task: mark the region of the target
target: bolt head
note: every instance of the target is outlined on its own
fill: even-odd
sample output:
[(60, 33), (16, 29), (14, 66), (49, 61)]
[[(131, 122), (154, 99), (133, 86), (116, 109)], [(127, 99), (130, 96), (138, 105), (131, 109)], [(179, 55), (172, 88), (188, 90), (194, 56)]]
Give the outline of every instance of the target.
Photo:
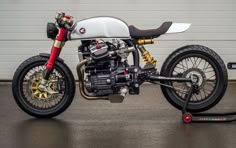
[(108, 79), (106, 81), (108, 84), (112, 82), (110, 81), (112, 80)]

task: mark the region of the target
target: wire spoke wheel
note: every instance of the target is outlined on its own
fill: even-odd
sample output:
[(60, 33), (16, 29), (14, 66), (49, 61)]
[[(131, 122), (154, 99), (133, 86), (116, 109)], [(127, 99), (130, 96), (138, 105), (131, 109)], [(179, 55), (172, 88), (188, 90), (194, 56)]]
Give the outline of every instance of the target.
[[(211, 108), (219, 102), (223, 96), (226, 90), (227, 86), (227, 77), (228, 77), (226, 68), (222, 59), (212, 50), (206, 47), (198, 45), (190, 45), (178, 49), (169, 56), (164, 63), (161, 71), (161, 75), (169, 77), (174, 77), (189, 78), (194, 76), (196, 83), (199, 87), (199, 93), (194, 93), (191, 98), (187, 110), (194, 112), (204, 111)], [(175, 107), (181, 110), (184, 104), (185, 98), (189, 91), (191, 86), (191, 82), (166, 82), (162, 81), (163, 84), (172, 86), (174, 88), (168, 88), (164, 86), (161, 86), (162, 91), (168, 101)]]
[(21, 109), (30, 115), (37, 117), (44, 118), (52, 117), (57, 115), (63, 112), (68, 108), (72, 101), (74, 97), (75, 91), (75, 81), (72, 73), (68, 67), (62, 62), (57, 61), (54, 63), (54, 67), (45, 86), (46, 88), (45, 90), (40, 89), (39, 86), (43, 77), (45, 70), (45, 66), (44, 66), (48, 59), (44, 57), (39, 56), (35, 56), (28, 59), (21, 64), (16, 71), (13, 78), (12, 87), (13, 94), (16, 102)]
[[(60, 93), (52, 94), (48, 93), (50, 92), (42, 91), (38, 88), (43, 76), (43, 72), (45, 71), (45, 66), (41, 65), (42, 66), (38, 66), (34, 67), (28, 71), (24, 78), (24, 80), (22, 84), (23, 92), (25, 100), (33, 107), (37, 108), (38, 109), (48, 109), (53, 107), (57, 105), (63, 98), (65, 94), (65, 83), (62, 74), (55, 69), (53, 71), (49, 78), (48, 83), (48, 87), (52, 90), (56, 92), (58, 91), (58, 87), (61, 89)], [(60, 79), (60, 84), (59, 82)]]
[[(192, 96), (190, 100), (192, 102), (200, 102), (207, 99), (214, 91), (215, 90), (218, 79), (217, 80), (216, 72), (212, 65), (206, 60), (200, 57), (188, 57), (184, 59), (183, 59), (177, 64), (172, 73), (172, 76), (180, 76), (186, 78), (190, 78), (192, 74), (193, 75), (196, 76), (197, 80), (197, 82), (196, 82), (199, 87), (199, 93)], [(177, 95), (184, 100), (185, 96), (188, 92), (191, 86), (192, 85), (188, 82), (184, 83), (172, 82), (172, 85)]]

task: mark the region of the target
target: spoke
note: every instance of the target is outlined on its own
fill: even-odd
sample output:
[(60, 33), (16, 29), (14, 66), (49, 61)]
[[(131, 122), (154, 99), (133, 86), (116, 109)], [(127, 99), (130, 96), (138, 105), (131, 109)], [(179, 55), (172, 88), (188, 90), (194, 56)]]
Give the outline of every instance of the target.
[(201, 100), (203, 100), (202, 94), (200, 90), (199, 94), (200, 92)]
[(203, 68), (204, 71), (204, 67), (205, 68), (207, 63), (209, 63), (205, 60), (204, 59), (205, 62)]
[(204, 73), (216, 72), (213, 70), (209, 70), (211, 71), (205, 71)]
[(185, 68), (189, 69), (185, 66), (184, 65), (182, 60), (179, 64), (182, 66), (185, 71), (186, 69)]
[(177, 66), (175, 68), (183, 69), (185, 72), (185, 69)]
[(188, 94), (187, 93), (187, 91), (183, 91), (179, 90), (175, 92), (180, 96), (180, 97), (185, 98), (181, 96)]
[[(197, 57), (193, 57), (194, 61), (193, 67), (195, 67), (196, 61), (197, 63), (198, 58)], [(195, 60), (196, 58), (197, 60)]]
[(178, 72), (174, 69), (173, 73), (173, 77), (175, 72), (178, 76)]
[(216, 83), (216, 79), (212, 80), (206, 80), (207, 83)]
[[(183, 94), (183, 91), (178, 91), (180, 92), (179, 95), (181, 98)], [(185, 88), (183, 87), (185, 86), (181, 87), (181, 89)]]
[(215, 76), (215, 74), (210, 77), (206, 79), (206, 81), (209, 80), (211, 80), (209, 79)]
[(187, 90), (183, 91), (185, 90), (176, 90), (176, 92), (184, 94), (187, 94)]
[(201, 58), (200, 61), (196, 67), (198, 67), (200, 64), (202, 60)]
[[(187, 93), (183, 93), (187, 91), (181, 91), (180, 97), (183, 97), (181, 96)], [(181, 87), (182, 90), (185, 90), (185, 85), (182, 86), (184, 87)]]
[(212, 86), (213, 89), (215, 87), (215, 83), (212, 84), (208, 82), (207, 81), (206, 85)]
[(210, 65), (211, 64), (207, 63), (207, 67), (204, 67), (203, 69), (204, 73), (206, 70), (206, 68), (207, 70)]
[(173, 81), (172, 84), (173, 87), (174, 85), (177, 86), (183, 85), (185, 84), (181, 82), (177, 82)]
[(205, 92), (204, 88), (203, 87), (202, 91), (204, 92), (205, 98), (209, 95)]
[(204, 91), (206, 91), (210, 92), (209, 94), (213, 93), (212, 92), (213, 91), (205, 88), (204, 87)]
[(186, 59), (187, 60), (186, 58), (185, 61), (187, 69), (189, 69), (188, 66)]
[(196, 98), (196, 101), (198, 101), (198, 99), (196, 95), (197, 94), (192, 95)]
[(179, 86), (183, 86), (185, 84), (180, 84), (178, 85), (173, 86), (178, 88)]
[(206, 67), (204, 72), (210, 69), (213, 69), (214, 70), (210, 64)]
[(185, 92), (185, 88), (184, 90), (185, 86), (184, 84), (177, 85), (173, 85), (173, 84), (177, 84), (177, 81), (176, 83), (172, 83), (173, 88), (177, 91), (175, 92), (179, 91), (180, 92)]
[(193, 66), (192, 67), (193, 69), (194, 63), (192, 60), (192, 57), (189, 58)]
[(190, 99), (191, 102), (194, 102), (195, 100), (194, 95), (192, 95)]

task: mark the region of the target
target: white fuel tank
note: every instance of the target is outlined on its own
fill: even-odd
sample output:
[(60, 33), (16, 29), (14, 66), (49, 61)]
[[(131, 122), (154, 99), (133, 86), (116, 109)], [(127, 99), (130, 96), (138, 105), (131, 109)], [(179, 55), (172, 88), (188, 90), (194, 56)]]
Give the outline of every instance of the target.
[(78, 21), (73, 25), (72, 30), (68, 35), (68, 39), (71, 40), (76, 40), (76, 39), (80, 40), (84, 40), (98, 38), (123, 38), (121, 39), (130, 38), (130, 34), (128, 26), (125, 22), (117, 18), (111, 17), (92, 17), (94, 18), (90, 18)]

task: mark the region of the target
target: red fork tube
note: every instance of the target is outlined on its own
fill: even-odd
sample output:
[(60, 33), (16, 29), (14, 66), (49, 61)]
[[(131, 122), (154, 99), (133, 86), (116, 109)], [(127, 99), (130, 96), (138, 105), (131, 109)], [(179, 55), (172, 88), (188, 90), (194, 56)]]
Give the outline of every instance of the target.
[(46, 69), (51, 70), (52, 70), (52, 68), (56, 59), (60, 54), (61, 49), (64, 41), (64, 37), (66, 33), (66, 29), (62, 28), (60, 28), (58, 36), (57, 36), (53, 46), (52, 49), (50, 57), (46, 65)]
[(60, 28), (59, 33), (57, 36), (51, 51), (51, 54), (48, 61), (47, 62), (46, 67), (46, 71), (43, 77), (44, 80), (48, 80), (49, 77), (53, 68), (54, 63), (56, 59), (60, 54), (62, 48), (64, 44), (64, 37), (66, 33), (66, 29), (64, 28)]

